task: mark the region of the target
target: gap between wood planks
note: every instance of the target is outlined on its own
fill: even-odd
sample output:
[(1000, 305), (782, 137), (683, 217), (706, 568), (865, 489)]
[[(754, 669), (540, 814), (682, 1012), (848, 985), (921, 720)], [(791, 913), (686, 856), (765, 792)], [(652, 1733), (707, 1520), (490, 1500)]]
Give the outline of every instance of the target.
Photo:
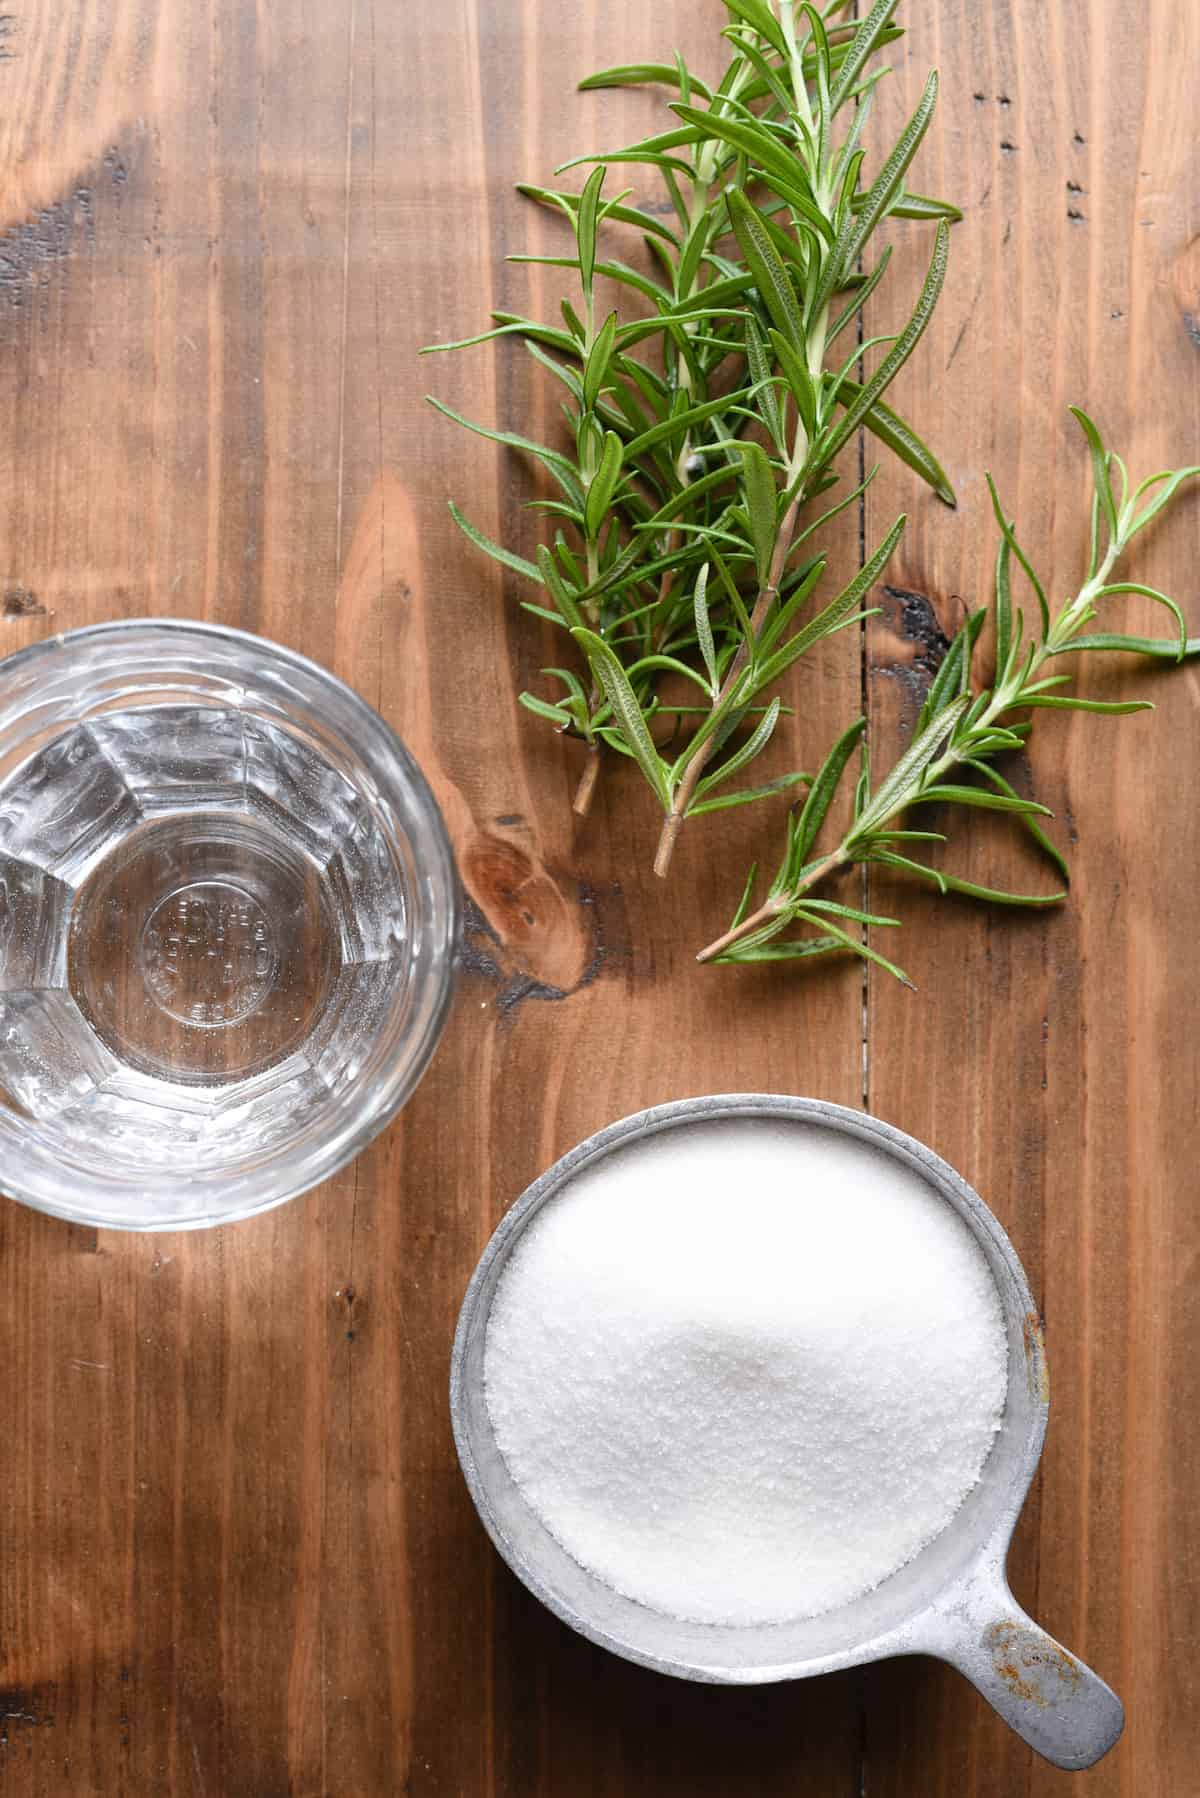
[[(861, 1101), (864, 1112), (870, 1112), (869, 985), (869, 962), (860, 957), (861, 1003)], [(857, 506), (859, 568), (864, 568), (867, 560), (866, 535), (866, 429), (861, 425), (857, 433), (857, 473), (860, 490)], [(867, 618), (860, 620), (858, 636), (860, 663), (860, 715), (869, 717)], [(865, 861), (860, 868), (861, 910), (869, 912), (869, 869)], [(856, 317), (856, 337), (860, 353), (865, 340), (864, 308), (860, 308)], [(861, 1745), (861, 1783), (865, 1791), (865, 1720), (864, 1716), (864, 1739)], [(866, 754), (869, 735), (869, 725), (859, 755)], [(859, 4), (856, 0), (850, 11), (854, 19), (859, 18)], [(860, 925), (861, 938), (865, 942), (869, 926)]]
[[(866, 1670), (859, 1667), (852, 1674), (855, 1721), (855, 1757), (853, 1798), (867, 1798), (868, 1738)], [(870, 1113), (869, 964), (865, 958), (860, 958), (861, 1102), (864, 1112)], [(857, 475), (860, 491), (857, 503), (859, 568), (864, 568), (867, 559), (866, 536), (866, 428), (861, 426), (857, 434)], [(867, 718), (869, 696), (867, 618), (859, 622), (858, 641), (860, 663), (859, 680), (860, 714)], [(869, 869), (865, 861), (860, 868), (860, 902), (863, 912), (869, 912)], [(860, 308), (856, 318), (856, 337), (860, 352), (865, 339), (864, 309)], [(856, 0), (851, 9), (853, 19), (860, 16), (860, 4)], [(865, 754), (869, 735), (869, 727), (859, 754)], [(859, 928), (864, 942), (869, 928), (864, 924)]]
[[(853, 1705), (855, 1714), (855, 1763), (853, 1771), (853, 1798), (867, 1798), (868, 1736), (866, 1670), (860, 1667), (852, 1672)], [(864, 1112), (870, 1113), (869, 964), (865, 958), (860, 958), (861, 1104)], [(866, 474), (866, 428), (861, 426), (857, 434), (857, 474), (860, 491), (857, 503), (859, 568), (866, 566), (866, 492), (863, 486)], [(860, 715), (867, 717), (869, 696), (867, 618), (862, 618), (858, 630)], [(869, 868), (864, 862), (860, 869), (860, 902), (863, 912), (869, 912)], [(865, 339), (864, 309), (859, 308), (855, 323), (857, 342), (860, 352)], [(856, 21), (861, 15), (860, 0), (854, 0), (850, 14)], [(869, 727), (859, 754), (865, 754), (869, 735)], [(869, 926), (861, 925), (860, 929), (864, 942)]]

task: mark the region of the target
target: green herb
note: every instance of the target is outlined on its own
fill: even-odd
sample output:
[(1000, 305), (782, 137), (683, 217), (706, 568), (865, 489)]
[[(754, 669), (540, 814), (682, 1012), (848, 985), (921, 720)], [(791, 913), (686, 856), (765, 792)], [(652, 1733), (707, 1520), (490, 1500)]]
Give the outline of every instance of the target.
[[(1135, 536), (1170, 503), (1185, 480), (1200, 473), (1198, 466), (1151, 475), (1130, 492), (1124, 463), (1107, 449), (1088, 415), (1072, 407), (1091, 451), (1093, 486), (1089, 564), (1078, 593), (1052, 614), (1046, 593), (989, 483), (1000, 536), (991, 604), (997, 666), (991, 687), (972, 690), (972, 659), (988, 614), (982, 610), (967, 617), (934, 678), (907, 749), (874, 790), (864, 761), (854, 793), (852, 822), (836, 847), (819, 854), (817, 837), (867, 722), (860, 718), (834, 746), (800, 806), (789, 815), (785, 854), (763, 904), (751, 913), (754, 869), (730, 929), (701, 953), (700, 961), (743, 962), (784, 959), (848, 950), (907, 980), (903, 973), (864, 940), (866, 927), (898, 922), (816, 896), (830, 876), (853, 863), (873, 864), (907, 872), (945, 891), (1006, 904), (1041, 906), (1058, 903), (1066, 893), (1018, 894), (983, 887), (917, 860), (910, 846), (945, 839), (942, 833), (900, 827), (909, 809), (927, 803), (990, 808), (1017, 817), (1065, 879), (1067, 865), (1038, 822), (1048, 808), (1019, 796), (994, 764), (997, 757), (1025, 745), (1035, 709), (1051, 708), (1113, 714), (1152, 709), (1146, 701), (1101, 702), (1069, 693), (1070, 676), (1055, 670), (1056, 658), (1069, 652), (1116, 651), (1175, 660), (1200, 653), (1200, 639), (1188, 640), (1184, 618), (1174, 600), (1141, 582), (1111, 579), (1117, 563)], [(1176, 631), (1166, 641), (1087, 631), (1104, 601), (1130, 592), (1147, 596), (1168, 610)], [(1011, 585), (1015, 562), (1036, 600), (1036, 628), (1027, 635), (1024, 614), (1013, 606)], [(788, 936), (796, 926), (809, 926), (810, 935)]]
[[(944, 280), (952, 207), (907, 190), (907, 174), (935, 109), (936, 76), (930, 75), (918, 107), (870, 180), (860, 142), (886, 47), (901, 34), (893, 22), (896, 0), (877, 0), (860, 23), (844, 19), (845, 0), (818, 7), (786, 0), (725, 0), (731, 61), (712, 89), (683, 62), (612, 68), (583, 82), (584, 88), (652, 82), (674, 89), (670, 127), (622, 150), (576, 159), (594, 165), (580, 194), (529, 185), (521, 191), (562, 214), (574, 235), (571, 255), (521, 258), (576, 270), (581, 298), (553, 325), (495, 312), (494, 327), (468, 344), (515, 335), (564, 391), (573, 443), (567, 451), (447, 416), (536, 460), (558, 490), (554, 499), (534, 502), (554, 525), (533, 562), (488, 539), (451, 506), (456, 522), (485, 553), (543, 589), (527, 609), (570, 633), (576, 666), (543, 670), (555, 695), (522, 694), (525, 707), (585, 744), (589, 754), (575, 809), (587, 811), (605, 745), (636, 762), (665, 814), (655, 869), (665, 875), (684, 818), (770, 796), (786, 781), (732, 786), (769, 743), (783, 711), (772, 691), (791, 664), (821, 640), (862, 620), (864, 600), (903, 528), (899, 519), (864, 568), (831, 599), (815, 599), (825, 557), (810, 546), (815, 532), (863, 491), (859, 486), (802, 528), (804, 507), (836, 482), (835, 459), (863, 426), (952, 505), (955, 496), (936, 458), (882, 397), (924, 332)], [(876, 229), (891, 215), (936, 222), (929, 270), (912, 316), (895, 335), (863, 340), (860, 311), (886, 274), (889, 251), (864, 268)], [(646, 171), (666, 192), (669, 216), (631, 202), (633, 189), (605, 195), (606, 170), (613, 165)], [(640, 238), (649, 262), (637, 268), (608, 250), (616, 228)], [(628, 310), (604, 310), (600, 282), (626, 296)], [(690, 707), (670, 703), (667, 682), (697, 689)], [(871, 374), (858, 372), (868, 350), (887, 348)], [(659, 722), (673, 726), (668, 754)]]

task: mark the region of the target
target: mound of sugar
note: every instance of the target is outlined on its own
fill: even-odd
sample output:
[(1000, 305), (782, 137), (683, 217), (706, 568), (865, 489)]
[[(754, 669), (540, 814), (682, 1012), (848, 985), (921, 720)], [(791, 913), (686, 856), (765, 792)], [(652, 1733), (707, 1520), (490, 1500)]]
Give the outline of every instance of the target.
[(678, 1618), (746, 1624), (818, 1614), (866, 1592), (908, 1561), (944, 1529), (977, 1479), (1002, 1418), (1008, 1354), (999, 1295), (984, 1255), (961, 1218), (920, 1177), (872, 1146), (813, 1124), (729, 1118), (672, 1129), (620, 1149), (581, 1174), (543, 1208), (518, 1241), (495, 1291), (485, 1350), (485, 1393), (499, 1448), (524, 1496), (570, 1554), (619, 1592)]

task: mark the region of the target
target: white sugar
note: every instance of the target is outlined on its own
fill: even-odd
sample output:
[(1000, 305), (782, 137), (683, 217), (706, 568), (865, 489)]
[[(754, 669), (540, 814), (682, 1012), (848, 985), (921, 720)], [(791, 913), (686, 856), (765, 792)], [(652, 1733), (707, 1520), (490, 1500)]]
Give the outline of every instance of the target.
[(485, 1395), (500, 1449), (523, 1494), (570, 1554), (618, 1591), (675, 1617), (746, 1624), (822, 1613), (876, 1586), (942, 1531), (977, 1480), (999, 1425), (1006, 1389), (1007, 1347), (998, 1294), (984, 1255), (965, 1225), (921, 1178), (871, 1146), (815, 1126), (741, 1118), (693, 1125), (628, 1146), (583, 1173), (541, 1211), (517, 1244), (494, 1295), (485, 1353)]

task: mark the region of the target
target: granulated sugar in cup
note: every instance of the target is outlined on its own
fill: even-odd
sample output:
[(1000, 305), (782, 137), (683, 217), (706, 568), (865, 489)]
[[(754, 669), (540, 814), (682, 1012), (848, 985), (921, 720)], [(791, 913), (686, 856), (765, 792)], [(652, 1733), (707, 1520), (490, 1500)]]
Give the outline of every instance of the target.
[(928, 1652), (957, 1666), (1034, 1749), (1064, 1768), (1091, 1765), (1118, 1739), (1123, 1711), (1112, 1691), (1017, 1607), (1003, 1574), (1010, 1536), (1041, 1451), (1049, 1405), (1044, 1353), (1028, 1283), (1008, 1240), (980, 1198), (927, 1148), (877, 1120), (814, 1100), (737, 1094), (661, 1106), (612, 1126), (573, 1150), (524, 1194), (493, 1235), (464, 1299), (452, 1361), (451, 1406), (460, 1461), (482, 1520), (508, 1564), (549, 1608), (591, 1640), (661, 1672), (717, 1683), (754, 1683), (807, 1676), (894, 1655)]

